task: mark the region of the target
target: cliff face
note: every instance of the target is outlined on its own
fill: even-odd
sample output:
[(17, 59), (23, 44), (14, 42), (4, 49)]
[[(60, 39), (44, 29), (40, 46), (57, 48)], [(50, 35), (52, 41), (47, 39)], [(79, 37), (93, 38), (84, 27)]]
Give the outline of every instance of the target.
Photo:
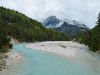
[(55, 30), (63, 32), (69, 34), (76, 34), (80, 32), (85, 30), (86, 29), (90, 29), (84, 24), (82, 24), (80, 23), (75, 20), (63, 19), (64, 20), (60, 19), (59, 19), (55, 16), (51, 16), (49, 17), (41, 23), (48, 28), (55, 29)]

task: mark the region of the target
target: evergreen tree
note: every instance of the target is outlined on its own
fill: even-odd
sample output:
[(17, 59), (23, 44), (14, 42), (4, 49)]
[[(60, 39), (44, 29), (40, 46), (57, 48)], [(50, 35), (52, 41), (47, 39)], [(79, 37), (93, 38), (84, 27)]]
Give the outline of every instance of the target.
[[(66, 40), (70, 40), (70, 38), (67, 34), (60, 32), (58, 32), (52, 29), (45, 28), (42, 24), (37, 21), (30, 18), (26, 16), (25, 15), (13, 10), (8, 9), (3, 7), (0, 7), (0, 30), (2, 30), (2, 32), (0, 34), (1, 35), (0, 40), (0, 46), (1, 44), (0, 48), (1, 47), (0, 49), (3, 49), (3, 45), (5, 49), (7, 46), (9, 49), (9, 45), (11, 48), (11, 45), (9, 43), (10, 39), (8, 39), (8, 36), (12, 37), (20, 41), (21, 42), (25, 41), (27, 42), (42, 41), (47, 41), (54, 40), (52, 41), (57, 40), (63, 40), (61, 41)], [(6, 33), (6, 35), (2, 36), (2, 35), (5, 31)]]

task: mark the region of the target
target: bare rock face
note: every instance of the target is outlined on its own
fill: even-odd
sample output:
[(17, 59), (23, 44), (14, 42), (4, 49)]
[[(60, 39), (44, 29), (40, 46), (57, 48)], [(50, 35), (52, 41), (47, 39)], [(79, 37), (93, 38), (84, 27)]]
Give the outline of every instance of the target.
[(55, 29), (55, 30), (63, 32), (69, 34), (76, 34), (80, 32), (86, 30), (84, 29), (89, 29), (85, 24), (79, 23), (79, 22), (75, 20), (63, 19), (59, 19), (55, 16), (51, 16), (49, 17), (41, 23), (48, 28)]
[(13, 38), (12, 37), (10, 42), (13, 46), (14, 45), (21, 43), (17, 40)]

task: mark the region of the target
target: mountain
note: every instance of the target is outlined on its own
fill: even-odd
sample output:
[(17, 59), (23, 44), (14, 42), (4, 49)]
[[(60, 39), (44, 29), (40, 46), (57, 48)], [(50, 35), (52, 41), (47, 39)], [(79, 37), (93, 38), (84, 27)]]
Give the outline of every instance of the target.
[[(7, 48), (11, 48), (11, 45), (9, 43), (10, 40), (10, 37), (12, 37), (18, 40), (18, 41), (23, 42), (23, 41), (26, 42), (42, 41), (48, 41), (53, 40), (51, 41), (58, 40), (62, 41), (65, 40), (70, 40), (69, 36), (64, 33), (55, 31), (56, 30), (50, 29), (49, 29), (45, 27), (40, 23), (39, 22), (28, 17), (23, 14), (16, 11), (12, 10), (2, 7), (0, 7), (0, 52), (4, 52), (2, 50), (6, 48), (7, 46)], [(9, 45), (8, 47), (8, 43)]]
[(41, 23), (48, 28), (55, 29), (55, 30), (63, 32), (69, 34), (76, 34), (82, 31), (85, 31), (85, 29), (90, 29), (84, 24), (82, 24), (78, 22), (75, 20), (63, 19), (59, 19), (55, 16), (51, 16), (49, 17)]

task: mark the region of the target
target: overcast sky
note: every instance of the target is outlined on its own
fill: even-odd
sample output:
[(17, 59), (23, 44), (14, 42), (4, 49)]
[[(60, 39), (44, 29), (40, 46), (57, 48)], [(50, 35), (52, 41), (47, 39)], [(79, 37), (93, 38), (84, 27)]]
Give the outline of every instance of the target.
[(96, 24), (94, 23), (98, 20), (96, 19), (98, 14), (100, 10), (100, 0), (0, 0), (0, 6), (3, 6), (8, 8), (13, 9), (25, 14), (30, 17), (39, 21), (43, 18), (45, 18), (49, 16), (54, 15), (58, 17), (59, 18), (65, 18), (69, 19), (76, 20), (87, 25), (88, 27), (93, 28)]

